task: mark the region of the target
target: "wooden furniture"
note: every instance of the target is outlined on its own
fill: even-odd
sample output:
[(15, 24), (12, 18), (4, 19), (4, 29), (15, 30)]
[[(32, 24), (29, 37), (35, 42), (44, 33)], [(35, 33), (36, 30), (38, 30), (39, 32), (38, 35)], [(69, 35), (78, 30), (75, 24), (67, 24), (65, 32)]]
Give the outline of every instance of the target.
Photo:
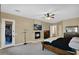
[(48, 49), (48, 50), (53, 52), (59, 55), (75, 55), (77, 53), (72, 53), (65, 50), (60, 49), (50, 45), (45, 44), (44, 45), (42, 41), (42, 50), (44, 50), (44, 48)]
[(44, 39), (51, 37), (50, 36), (50, 31), (48, 30), (44, 30)]

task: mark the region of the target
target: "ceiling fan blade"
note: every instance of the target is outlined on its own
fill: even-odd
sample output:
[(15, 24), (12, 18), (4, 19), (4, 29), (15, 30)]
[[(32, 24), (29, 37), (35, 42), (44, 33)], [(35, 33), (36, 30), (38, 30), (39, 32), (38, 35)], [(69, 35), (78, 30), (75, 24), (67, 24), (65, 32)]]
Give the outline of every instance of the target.
[(55, 18), (54, 16), (55, 14), (50, 13), (46, 13), (44, 14), (45, 18), (49, 19), (50, 17), (50, 19)]
[(44, 14), (45, 17), (47, 17), (47, 14)]
[(52, 17), (50, 18), (54, 18), (56, 17)]
[(47, 13), (47, 17), (51, 16), (49, 15), (51, 14)]
[(54, 16), (56, 14), (51, 14), (51, 16)]
[(49, 17), (50, 16), (48, 12), (47, 14), (44, 14), (44, 16)]

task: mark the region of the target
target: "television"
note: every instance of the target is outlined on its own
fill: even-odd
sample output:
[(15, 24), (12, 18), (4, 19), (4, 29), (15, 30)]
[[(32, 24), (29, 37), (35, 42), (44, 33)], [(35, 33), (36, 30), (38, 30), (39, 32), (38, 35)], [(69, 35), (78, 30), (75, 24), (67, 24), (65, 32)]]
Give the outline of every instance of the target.
[(42, 30), (42, 25), (36, 24), (34, 24), (34, 30)]

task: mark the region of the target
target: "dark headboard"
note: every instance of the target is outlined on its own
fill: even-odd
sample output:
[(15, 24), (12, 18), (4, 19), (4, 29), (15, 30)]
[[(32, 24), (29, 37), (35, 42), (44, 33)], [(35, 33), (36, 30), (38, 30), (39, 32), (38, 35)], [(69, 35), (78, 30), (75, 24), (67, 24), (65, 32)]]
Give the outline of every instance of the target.
[(65, 37), (67, 42), (69, 45), (70, 40), (74, 37), (79, 37), (79, 33), (73, 32), (69, 32), (71, 33), (68, 32), (66, 33), (64, 33), (64, 39)]

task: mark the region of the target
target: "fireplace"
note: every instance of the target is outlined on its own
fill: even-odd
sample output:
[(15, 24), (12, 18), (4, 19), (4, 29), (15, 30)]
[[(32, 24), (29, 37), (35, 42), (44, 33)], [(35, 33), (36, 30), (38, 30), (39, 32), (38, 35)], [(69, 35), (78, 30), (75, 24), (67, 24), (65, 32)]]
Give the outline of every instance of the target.
[(40, 37), (40, 32), (35, 32), (35, 39), (39, 39)]

